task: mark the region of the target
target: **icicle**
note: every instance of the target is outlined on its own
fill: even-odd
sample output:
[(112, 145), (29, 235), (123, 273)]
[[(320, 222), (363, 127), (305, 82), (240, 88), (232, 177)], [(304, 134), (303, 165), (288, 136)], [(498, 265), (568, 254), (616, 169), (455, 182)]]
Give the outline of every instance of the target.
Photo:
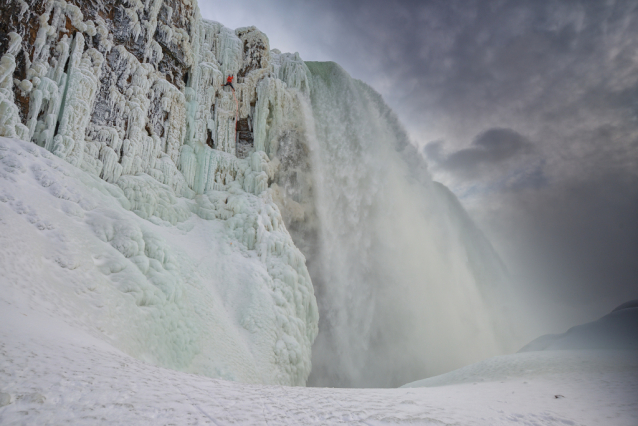
[(59, 133), (54, 139), (54, 154), (66, 159), (73, 165), (80, 166), (83, 160), (86, 129), (90, 120), (94, 102), (100, 83), (99, 79), (104, 58), (96, 49), (90, 49), (84, 52), (84, 38), (81, 33), (77, 33), (73, 41), (72, 52), (70, 56), (69, 74), (67, 85), (67, 90), (61, 115)]
[(243, 42), (236, 36), (234, 31), (223, 26), (217, 36), (218, 40), (216, 44), (217, 48), (215, 52), (215, 56), (220, 63), (222, 74), (225, 76), (231, 75), (235, 76), (242, 66)]
[(254, 125), (254, 142), (255, 150), (260, 151), (264, 151), (271, 157), (276, 153), (278, 144), (278, 139), (282, 132), (291, 127), (291, 124), (299, 115), (295, 97), (286, 88), (283, 81), (267, 77), (261, 80), (257, 87), (257, 103), (255, 108)]
[(21, 123), (18, 109), (14, 102), (13, 85), (13, 73), (16, 67), (15, 56), (19, 50), (22, 39), (16, 32), (9, 33), (10, 40), (8, 50), (0, 59), (0, 136), (23, 139), (21, 140), (28, 140), (29, 134), (28, 128)]
[(181, 149), (180, 160), (180, 169), (189, 187), (191, 188), (194, 186), (194, 182), (197, 169), (197, 158), (194, 151), (192, 147), (188, 145), (183, 145)]
[(225, 152), (235, 154), (237, 106), (233, 94), (232, 90), (222, 92), (215, 102), (215, 120), (216, 126), (214, 130), (213, 137), (216, 143), (215, 148)]
[(276, 53), (272, 54), (274, 63), (276, 64), (275, 71), (279, 78), (281, 80), (285, 82), (289, 88), (294, 88), (300, 91), (306, 95), (309, 95), (311, 87), (310, 78), (310, 72), (308, 68), (297, 52), (293, 54), (288, 53), (278, 54)]

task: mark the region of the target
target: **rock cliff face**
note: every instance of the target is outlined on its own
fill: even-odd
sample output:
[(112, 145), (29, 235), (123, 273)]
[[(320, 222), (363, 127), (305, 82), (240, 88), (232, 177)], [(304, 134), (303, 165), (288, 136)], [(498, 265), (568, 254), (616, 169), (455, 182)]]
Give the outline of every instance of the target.
[[(32, 142), (92, 176), (115, 186), (127, 200), (123, 207), (152, 222), (173, 226), (187, 222), (192, 216), (225, 224), (227, 237), (267, 270), (268, 277), (263, 284), (272, 295), (273, 310), (272, 324), (251, 329), (264, 359), (244, 371), (258, 371), (247, 375), (229, 368), (225, 376), (242, 380), (286, 384), (304, 384), (310, 370), (310, 347), (317, 333), (317, 308), (304, 257), (291, 240), (275, 200), (282, 207), (285, 219), (304, 217), (303, 206), (288, 196), (285, 189), (291, 171), (285, 160), (287, 151), (303, 151), (305, 142), (299, 96), (309, 92), (307, 68), (298, 56), (271, 51), (267, 37), (253, 26), (232, 30), (216, 22), (202, 20), (196, 0), (9, 0), (0, 4), (0, 136)], [(139, 256), (120, 244), (120, 255), (129, 260)], [(209, 366), (199, 370), (182, 362), (177, 367), (208, 373), (216, 369)], [(153, 285), (148, 267), (132, 261)], [(233, 87), (223, 86), (228, 76), (234, 76)], [(217, 347), (215, 358), (223, 358), (223, 350)], [(274, 358), (262, 350), (269, 345)], [(118, 240), (112, 234), (105, 241)]]

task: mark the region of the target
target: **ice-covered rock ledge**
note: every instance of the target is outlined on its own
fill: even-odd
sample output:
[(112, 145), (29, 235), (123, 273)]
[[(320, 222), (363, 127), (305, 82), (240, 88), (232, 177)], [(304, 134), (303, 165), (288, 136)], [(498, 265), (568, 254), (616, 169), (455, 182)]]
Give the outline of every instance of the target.
[(245, 190), (254, 186), (251, 176), (264, 170), (257, 153), (249, 160), (228, 159), (219, 153), (218, 166), (223, 173), (243, 173), (245, 183), (233, 182), (224, 191), (212, 189), (191, 199), (176, 197), (170, 188), (145, 174), (120, 177), (116, 186), (73, 166), (35, 144), (0, 137), (0, 298), (11, 304), (21, 300), (34, 310), (44, 312), (92, 335), (137, 358), (156, 365), (194, 373), (252, 383), (303, 385), (310, 371), (310, 348), (317, 332), (317, 306), (303, 256), (294, 245), (282, 222), (279, 211), (266, 190), (257, 195)]

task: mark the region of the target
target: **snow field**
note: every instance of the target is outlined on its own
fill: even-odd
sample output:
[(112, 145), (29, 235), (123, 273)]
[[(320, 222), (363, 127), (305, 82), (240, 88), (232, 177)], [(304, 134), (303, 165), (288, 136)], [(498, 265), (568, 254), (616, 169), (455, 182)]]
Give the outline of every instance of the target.
[(314, 425), (394, 425), (399, 424), (440, 425), (463, 425), (634, 426), (638, 413), (638, 365), (634, 352), (599, 352), (576, 351), (538, 352), (497, 357), (466, 368), (460, 380), (439, 380), (441, 386), (400, 389), (334, 389), (251, 385), (208, 378), (154, 366), (131, 357), (67, 322), (29, 308), (27, 297), (14, 297), (10, 303), (5, 296), (0, 302), (0, 422), (4, 425), (35, 424), (117, 425)]

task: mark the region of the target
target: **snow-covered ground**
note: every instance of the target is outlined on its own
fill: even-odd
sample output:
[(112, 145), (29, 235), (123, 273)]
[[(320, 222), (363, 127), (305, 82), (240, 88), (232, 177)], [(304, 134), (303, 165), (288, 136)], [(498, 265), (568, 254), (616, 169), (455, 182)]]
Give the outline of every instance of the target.
[(206, 424), (221, 425), (273, 425), (336, 424), (369, 425), (388, 424), (459, 425), (636, 425), (638, 417), (638, 364), (635, 351), (600, 352), (592, 351), (534, 352), (496, 357), (451, 373), (435, 387), (388, 389), (344, 389), (289, 387), (250, 385), (207, 378), (154, 366), (133, 358), (77, 328), (51, 316), (29, 309), (24, 296), (11, 302), (0, 301), (0, 417), (0, 425), (87, 424), (172, 425)]
[[(437, 424), (488, 425), (511, 424), (542, 425), (638, 425), (638, 351), (536, 351), (492, 358), (441, 376), (410, 384), (416, 388), (388, 389), (337, 389), (255, 385), (244, 382), (290, 380), (303, 365), (304, 356), (285, 351), (277, 342), (282, 339), (294, 349), (294, 342), (283, 334), (292, 332), (283, 319), (304, 315), (304, 303), (289, 304), (285, 284), (269, 277), (285, 266), (264, 250), (266, 262), (248, 252), (230, 224), (233, 219), (205, 219), (188, 211), (202, 212), (202, 200), (161, 198), (162, 208), (184, 213), (174, 225), (149, 213), (148, 221), (133, 213), (126, 191), (78, 170), (33, 144), (0, 138), (0, 400), (0, 424), (126, 424), (130, 425), (245, 424)], [(245, 214), (258, 214), (257, 221), (273, 220), (266, 213), (269, 200), (237, 191), (233, 196), (245, 204)], [(634, 321), (638, 308), (628, 307), (596, 325), (630, 324), (622, 318)], [(263, 240), (271, 235), (287, 242), (288, 235), (273, 228), (259, 237)], [(271, 355), (282, 349), (283, 361)], [(203, 375), (238, 380), (225, 381)], [(258, 326), (264, 334), (251, 332)], [(587, 334), (587, 326), (576, 331)]]

